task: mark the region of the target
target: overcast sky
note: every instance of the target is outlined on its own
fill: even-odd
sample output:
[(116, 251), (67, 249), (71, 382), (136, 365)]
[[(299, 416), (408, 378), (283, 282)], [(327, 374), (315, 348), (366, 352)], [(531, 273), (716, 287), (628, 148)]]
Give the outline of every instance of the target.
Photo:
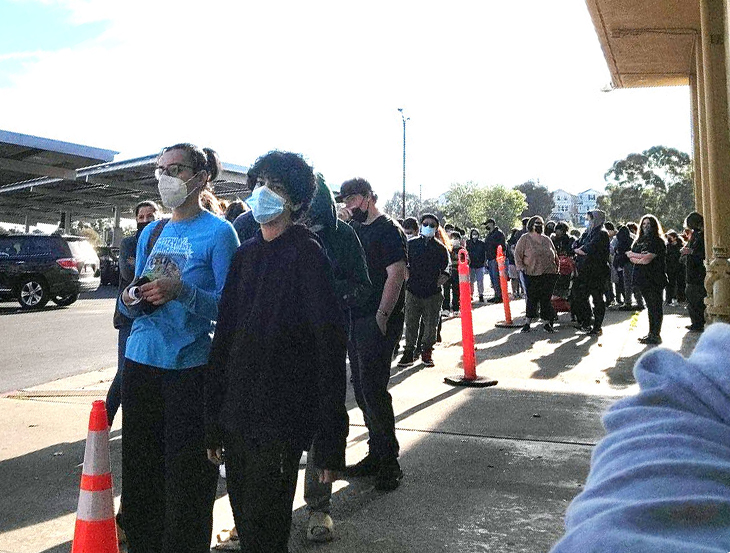
[(402, 124), (399, 106), (407, 113), (407, 190), (429, 197), (439, 196), (454, 181), (513, 186), (535, 177), (550, 188), (575, 192), (604, 186), (603, 175), (615, 160), (659, 144), (690, 151), (691, 135), (688, 87), (601, 92), (611, 78), (583, 0), (376, 1), (358, 3), (339, 1), (208, 0), (204, 2), (139, 0), (0, 0), (0, 125), (2, 129), (120, 151), (117, 160), (150, 154), (171, 143), (189, 141), (218, 150), (225, 161), (249, 166), (257, 156), (276, 148), (302, 152), (333, 187), (353, 176), (367, 177), (383, 199), (402, 187)]

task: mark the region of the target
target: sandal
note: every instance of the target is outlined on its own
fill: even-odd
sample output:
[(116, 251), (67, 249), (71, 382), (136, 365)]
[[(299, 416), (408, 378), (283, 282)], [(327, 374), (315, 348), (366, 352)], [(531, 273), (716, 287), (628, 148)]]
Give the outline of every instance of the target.
[(308, 541), (319, 542), (324, 542), (331, 541), (334, 537), (333, 521), (330, 515), (323, 512), (313, 511), (310, 515), (306, 533)]
[(211, 549), (215, 551), (240, 551), (241, 549), (238, 535), (236, 529), (234, 528), (231, 530), (224, 530), (219, 534), (217, 536), (218, 543)]

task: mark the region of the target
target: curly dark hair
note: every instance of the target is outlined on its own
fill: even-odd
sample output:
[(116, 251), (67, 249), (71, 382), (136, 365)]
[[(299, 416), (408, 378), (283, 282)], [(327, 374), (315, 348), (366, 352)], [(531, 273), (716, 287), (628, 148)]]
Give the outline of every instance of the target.
[(306, 213), (311, 202), (316, 188), (316, 180), (312, 169), (300, 154), (274, 150), (258, 158), (248, 172), (248, 182), (253, 189), (259, 179), (267, 179), (281, 185), (285, 188), (290, 199), (293, 204), (301, 204), (298, 210), (292, 212), (292, 220), (296, 220)]

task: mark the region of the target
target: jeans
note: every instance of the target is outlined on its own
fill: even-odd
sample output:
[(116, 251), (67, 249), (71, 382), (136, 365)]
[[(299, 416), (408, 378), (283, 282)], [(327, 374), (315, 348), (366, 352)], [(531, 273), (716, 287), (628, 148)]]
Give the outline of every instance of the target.
[(125, 359), (126, 345), (128, 339), (131, 332), (131, 326), (122, 326), (118, 332), (118, 368), (112, 383), (108, 391), (106, 399), (106, 407), (109, 426), (111, 426), (121, 403), (121, 397), (122, 377)]
[(630, 261), (623, 266), (624, 290), (624, 300), (626, 305), (630, 305), (632, 301), (632, 295), (635, 297), (636, 305), (642, 307), (644, 304), (641, 292), (638, 285), (635, 285), (633, 281), (635, 271), (634, 266)]
[(364, 421), (369, 433), (369, 453), (377, 459), (388, 461), (397, 459), (399, 452), (399, 446), (395, 432), (395, 420), (392, 403), (392, 398), (387, 389), (394, 347), (402, 335), (404, 320), (403, 313), (393, 313), (388, 321), (385, 337), (380, 330), (373, 315), (352, 320), (348, 350), (351, 366), (352, 382), (356, 401), (363, 413)]
[(480, 267), (478, 268), (470, 268), (470, 272), (471, 294), (474, 295), (474, 283), (476, 282), (477, 286), (478, 294), (481, 298), (484, 294), (484, 279), (485, 267)]
[(649, 285), (645, 285), (641, 287), (641, 292), (645, 301), (648, 314), (649, 324), (649, 334), (656, 337), (660, 336), (663, 319), (663, 288)]
[(498, 263), (496, 259), (487, 260), (487, 265), (492, 286), (494, 290), (495, 298), (501, 299), (501, 290), (499, 274)]
[(707, 295), (704, 285), (698, 284), (686, 284), (686, 290), (687, 308), (691, 323), (696, 328), (703, 328), (705, 324), (705, 308), (704, 299)]
[(126, 359), (122, 384), (123, 429), (122, 460), (124, 523), (130, 550), (135, 553), (208, 553), (212, 534), (213, 512), (218, 476), (217, 468), (207, 460), (204, 435), (203, 392), (204, 366), (181, 370), (166, 370), (137, 363)]
[(226, 460), (226, 481), (231, 505), (242, 551), (249, 553), (287, 553), (292, 517), (292, 509), (298, 473), (298, 463), (303, 451), (285, 440), (273, 438), (260, 439), (232, 434), (224, 434)]
[(405, 301), (405, 328), (406, 330), (405, 351), (409, 352), (413, 352), (417, 344), (419, 328), (422, 321), (423, 327), (422, 350), (431, 350), (436, 342), (436, 336), (440, 313), (439, 312), (443, 298), (441, 291), (427, 298), (419, 298), (407, 290)]
[(538, 308), (542, 319), (549, 322), (555, 319), (556, 315), (551, 302), (552, 293), (557, 279), (557, 274), (544, 274), (535, 276), (525, 275), (525, 279), (527, 286), (527, 290), (526, 315), (528, 319), (536, 319), (538, 315)]

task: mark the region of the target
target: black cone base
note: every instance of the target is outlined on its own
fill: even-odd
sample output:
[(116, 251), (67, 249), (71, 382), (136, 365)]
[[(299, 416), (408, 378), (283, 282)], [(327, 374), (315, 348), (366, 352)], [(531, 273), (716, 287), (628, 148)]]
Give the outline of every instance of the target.
[(496, 385), (498, 381), (490, 378), (477, 376), (476, 378), (472, 380), (466, 379), (462, 373), (458, 375), (448, 376), (444, 378), (444, 382), (453, 386), (474, 387), (479, 388), (488, 387)]

